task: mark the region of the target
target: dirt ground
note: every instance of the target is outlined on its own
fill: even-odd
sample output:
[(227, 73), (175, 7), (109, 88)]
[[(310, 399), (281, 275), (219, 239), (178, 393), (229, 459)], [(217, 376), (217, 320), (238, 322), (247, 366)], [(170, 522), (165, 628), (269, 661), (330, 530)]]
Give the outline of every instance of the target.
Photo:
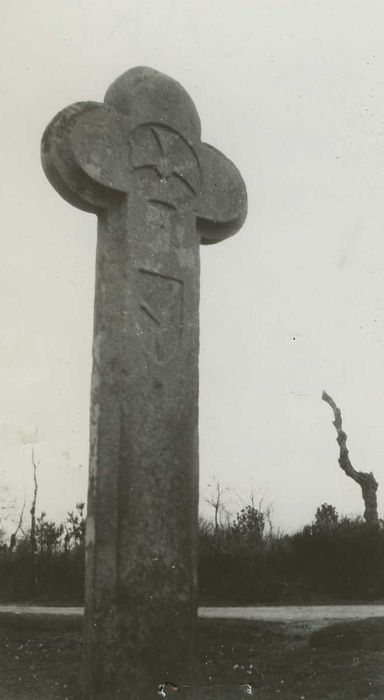
[[(288, 624), (257, 621), (209, 620), (199, 620), (198, 653), (202, 679), (201, 698), (206, 696), (223, 699), (252, 697), (240, 687), (246, 683), (252, 685), (252, 696), (263, 700), (280, 697), (285, 700), (363, 700), (384, 699), (384, 619), (337, 623), (313, 632), (303, 624)], [(0, 619), (0, 697), (5, 700), (72, 700), (79, 698), (78, 680), (81, 661), (81, 618), (28, 615), (1, 614)], [(181, 687), (173, 697), (183, 699), (184, 692)], [(159, 697), (154, 688), (154, 700)]]

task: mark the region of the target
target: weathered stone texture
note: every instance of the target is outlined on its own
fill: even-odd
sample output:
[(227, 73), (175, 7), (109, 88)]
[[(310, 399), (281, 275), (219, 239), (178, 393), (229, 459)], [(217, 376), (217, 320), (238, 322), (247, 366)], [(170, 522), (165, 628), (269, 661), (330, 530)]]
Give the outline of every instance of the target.
[(85, 670), (87, 695), (91, 698), (153, 699), (156, 685), (165, 679), (190, 684), (193, 673), (193, 642), (197, 600), (198, 472), (199, 244), (216, 242), (238, 231), (246, 216), (246, 190), (236, 167), (216, 149), (201, 143), (199, 117), (191, 99), (177, 82), (149, 68), (135, 68), (122, 75), (107, 91), (104, 103), (77, 103), (60, 112), (48, 126), (42, 141), (42, 163), (49, 180), (62, 196), (77, 207), (98, 214), (98, 230), (91, 409), (91, 432), (86, 565)]

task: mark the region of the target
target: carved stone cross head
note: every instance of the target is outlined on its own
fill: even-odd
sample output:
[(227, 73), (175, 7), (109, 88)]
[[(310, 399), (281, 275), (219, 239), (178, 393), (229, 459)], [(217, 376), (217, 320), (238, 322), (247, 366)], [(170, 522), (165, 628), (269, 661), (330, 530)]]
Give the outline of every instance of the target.
[(80, 102), (63, 109), (46, 128), (42, 143), (42, 160), (44, 169), (51, 183), (66, 200), (81, 209), (97, 213), (125, 195), (139, 197), (145, 200), (163, 202), (194, 215), (202, 244), (217, 242), (235, 233), (241, 226), (246, 216), (247, 204), (245, 185), (237, 169), (222, 153), (201, 141), (201, 130), (199, 117), (191, 98), (178, 82), (152, 69), (138, 67), (127, 71), (112, 84), (106, 94), (104, 103)]

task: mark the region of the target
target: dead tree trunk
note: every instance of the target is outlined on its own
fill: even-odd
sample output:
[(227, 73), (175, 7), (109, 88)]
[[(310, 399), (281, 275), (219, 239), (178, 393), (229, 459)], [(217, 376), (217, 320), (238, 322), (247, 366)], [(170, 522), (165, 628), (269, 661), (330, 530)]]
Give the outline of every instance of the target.
[(335, 420), (333, 421), (337, 434), (337, 440), (340, 449), (339, 464), (342, 470), (360, 486), (365, 507), (364, 513), (364, 517), (367, 523), (376, 524), (379, 522), (377, 505), (377, 494), (378, 484), (375, 479), (373, 473), (368, 473), (356, 471), (352, 465), (349, 458), (349, 452), (346, 444), (347, 440), (347, 436), (342, 427), (342, 419), (341, 412), (332, 398), (323, 390), (322, 398), (333, 410)]
[(32, 456), (33, 476), (34, 486), (33, 495), (30, 512), (31, 518), (31, 525), (30, 536), (31, 552), (32, 574), (32, 593), (34, 596), (37, 592), (38, 577), (37, 576), (37, 551), (36, 528), (36, 508), (38, 491), (37, 470), (37, 464), (35, 458), (35, 445), (37, 430), (32, 447)]

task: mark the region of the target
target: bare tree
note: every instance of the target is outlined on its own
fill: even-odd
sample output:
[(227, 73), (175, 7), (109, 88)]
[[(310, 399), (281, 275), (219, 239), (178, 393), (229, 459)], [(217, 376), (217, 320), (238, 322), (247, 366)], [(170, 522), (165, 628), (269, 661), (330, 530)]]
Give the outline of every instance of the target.
[(217, 533), (221, 524), (221, 517), (224, 510), (225, 512), (224, 500), (224, 494), (228, 493), (229, 489), (226, 487), (224, 488), (220, 482), (216, 477), (212, 477), (212, 483), (208, 484), (209, 489), (210, 487), (210, 492), (208, 496), (205, 500), (207, 504), (213, 507), (214, 511), (214, 528), (216, 533)]
[(38, 491), (38, 486), (37, 473), (38, 465), (35, 458), (35, 447), (37, 435), (37, 428), (32, 445), (32, 455), (33, 479), (34, 487), (32, 501), (30, 510), (31, 520), (30, 539), (32, 563), (32, 580), (33, 592), (36, 593), (37, 589), (37, 551), (36, 528), (36, 510)]
[(324, 390), (321, 397), (330, 406), (333, 411), (335, 420), (333, 421), (337, 434), (337, 440), (340, 449), (339, 464), (342, 470), (360, 486), (365, 507), (364, 513), (364, 517), (367, 523), (378, 524), (377, 495), (378, 484), (376, 481), (372, 472), (368, 473), (355, 470), (349, 458), (349, 452), (347, 448), (347, 436), (342, 427), (342, 419), (341, 412), (332, 398)]
[(20, 512), (20, 514), (16, 529), (15, 530), (11, 535), (9, 549), (11, 553), (16, 545), (16, 544), (18, 532), (21, 531), (24, 536), (25, 534), (22, 527), (25, 507), (26, 505), (26, 500), (24, 496), (24, 500), (22, 508)]
[(271, 502), (264, 510), (264, 517), (269, 529), (268, 536), (272, 539), (275, 533), (272, 516), (273, 516), (273, 506)]
[(0, 527), (3, 527), (4, 523), (10, 520), (11, 514), (14, 509), (15, 505), (15, 500), (9, 498), (9, 494), (7, 486), (2, 485), (0, 495), (1, 499), (0, 512)]

